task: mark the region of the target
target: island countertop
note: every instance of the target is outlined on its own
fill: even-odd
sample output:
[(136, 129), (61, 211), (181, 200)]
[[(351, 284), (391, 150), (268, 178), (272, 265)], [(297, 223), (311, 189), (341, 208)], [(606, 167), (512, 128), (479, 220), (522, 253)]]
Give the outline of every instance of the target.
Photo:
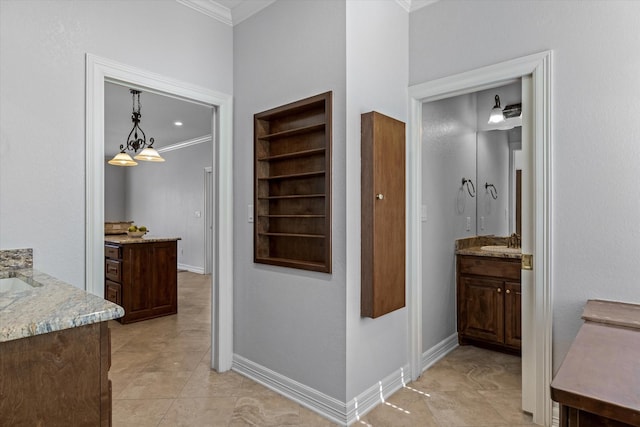
[(154, 236), (130, 237), (126, 234), (118, 234), (116, 235), (105, 235), (105, 243), (122, 244), (135, 244), (156, 242), (173, 241), (181, 240), (181, 237), (170, 237)]
[(124, 309), (118, 305), (73, 286), (49, 275), (30, 268), (0, 271), (0, 279), (16, 278), (31, 285), (29, 289), (0, 292), (0, 342), (4, 342), (105, 321), (115, 319), (124, 315)]

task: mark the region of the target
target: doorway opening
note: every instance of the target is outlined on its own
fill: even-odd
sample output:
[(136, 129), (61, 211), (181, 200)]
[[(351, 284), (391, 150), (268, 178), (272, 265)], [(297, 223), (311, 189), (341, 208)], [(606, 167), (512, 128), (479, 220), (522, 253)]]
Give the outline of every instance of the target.
[(105, 82), (115, 82), (140, 89), (210, 106), (217, 112), (216, 120), (211, 120), (215, 143), (212, 154), (213, 176), (214, 183), (211, 190), (212, 217), (215, 222), (211, 247), (212, 283), (211, 324), (211, 367), (220, 372), (230, 370), (232, 362), (232, 318), (233, 248), (232, 233), (233, 225), (232, 190), (232, 97), (214, 91), (92, 55), (87, 53), (86, 68), (86, 246), (85, 270), (87, 291), (99, 296), (104, 297), (104, 165), (105, 134), (104, 119)]
[(522, 253), (532, 254), (535, 262), (531, 271), (523, 271), (523, 281), (530, 283), (530, 308), (523, 311), (530, 337), (527, 341), (532, 349), (531, 356), (524, 367), (530, 375), (528, 384), (523, 384), (523, 393), (532, 399), (533, 422), (550, 426), (552, 405), (549, 393), (549, 386), (551, 379), (551, 303), (550, 226), (551, 177), (550, 144), (551, 137), (550, 118), (551, 92), (550, 88), (551, 52), (540, 53), (444, 78), (415, 85), (410, 87), (410, 114), (407, 147), (407, 165), (408, 210), (407, 223), (408, 260), (407, 264), (409, 315), (410, 364), (412, 379), (418, 379), (423, 369), (423, 339), (422, 210), (422, 161), (423, 103), (440, 100), (500, 86), (517, 79), (523, 79), (522, 104), (531, 106), (522, 121), (530, 126), (523, 126), (523, 141), (529, 140), (532, 152), (530, 158), (530, 177), (524, 176), (523, 186), (531, 185), (532, 205), (522, 207), (523, 216), (529, 213), (531, 217), (523, 221), (530, 224), (532, 237), (523, 243)]

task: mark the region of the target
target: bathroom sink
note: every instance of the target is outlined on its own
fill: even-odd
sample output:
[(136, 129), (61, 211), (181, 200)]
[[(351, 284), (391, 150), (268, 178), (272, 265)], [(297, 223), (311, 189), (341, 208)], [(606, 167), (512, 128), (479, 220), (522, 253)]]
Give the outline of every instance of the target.
[(26, 282), (16, 277), (11, 277), (7, 278), (0, 278), (0, 293), (9, 292), (18, 292), (33, 289), (33, 286)]
[(483, 246), (482, 245), (481, 250), (489, 252), (498, 253), (520, 254), (521, 254), (521, 248), (509, 248), (508, 246), (500, 245), (492, 245), (490, 246)]

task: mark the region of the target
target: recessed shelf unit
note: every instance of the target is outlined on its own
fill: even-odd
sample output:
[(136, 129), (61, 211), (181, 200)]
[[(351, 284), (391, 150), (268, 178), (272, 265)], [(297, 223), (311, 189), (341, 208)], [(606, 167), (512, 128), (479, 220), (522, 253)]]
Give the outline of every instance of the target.
[(331, 273), (331, 157), (332, 91), (315, 96), (259, 113), (254, 115), (254, 262)]

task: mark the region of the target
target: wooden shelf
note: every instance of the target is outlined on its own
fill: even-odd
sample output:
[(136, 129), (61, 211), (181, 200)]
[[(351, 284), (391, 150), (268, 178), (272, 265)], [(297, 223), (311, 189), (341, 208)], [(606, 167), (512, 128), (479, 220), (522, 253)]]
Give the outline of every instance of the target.
[(325, 174), (325, 171), (314, 171), (310, 172), (306, 172), (296, 173), (281, 175), (262, 177), (257, 178), (260, 180), (277, 180), (295, 178), (305, 178), (317, 176), (321, 176)]
[(326, 216), (324, 215), (268, 215), (264, 214), (266, 215), (257, 215), (261, 217), (278, 218), (323, 218)]
[(254, 115), (254, 229), (254, 262), (331, 273), (331, 154), (332, 93), (328, 92), (269, 110)]
[(326, 148), (318, 148), (316, 149), (312, 149), (289, 153), (259, 158), (256, 160), (261, 161), (270, 161), (291, 159), (294, 158), (310, 156), (320, 154), (324, 154)]
[(326, 237), (322, 234), (311, 234), (289, 233), (282, 233), (272, 232), (268, 232), (266, 233), (259, 233), (257, 234), (262, 236), (283, 237), (287, 237), (308, 238), (320, 238), (324, 239)]
[(318, 124), (296, 128), (278, 132), (271, 134), (259, 136), (258, 138), (262, 140), (275, 140), (273, 139), (288, 137), (324, 130), (325, 123)]
[(290, 195), (283, 195), (273, 196), (259, 197), (256, 199), (261, 200), (271, 200), (288, 199), (311, 198), (323, 198), (327, 196), (324, 194), (305, 194), (307, 195), (299, 194), (292, 194)]

